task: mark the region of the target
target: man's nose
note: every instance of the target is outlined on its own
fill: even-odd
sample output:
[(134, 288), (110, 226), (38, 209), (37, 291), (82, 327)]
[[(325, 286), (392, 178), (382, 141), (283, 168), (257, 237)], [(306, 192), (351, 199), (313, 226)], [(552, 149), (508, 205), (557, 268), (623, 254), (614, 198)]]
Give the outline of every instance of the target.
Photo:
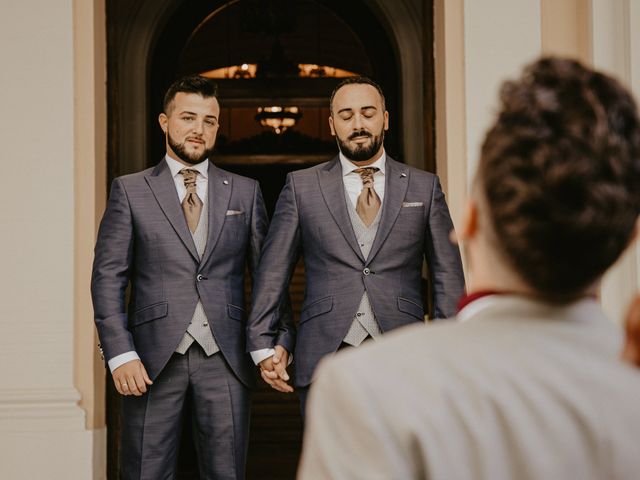
[(354, 118), (353, 126), (353, 130), (357, 131), (362, 129), (362, 119), (360, 115), (355, 115)]
[(201, 134), (203, 133), (204, 129), (204, 122), (200, 120), (196, 120), (193, 125), (193, 129), (194, 133)]

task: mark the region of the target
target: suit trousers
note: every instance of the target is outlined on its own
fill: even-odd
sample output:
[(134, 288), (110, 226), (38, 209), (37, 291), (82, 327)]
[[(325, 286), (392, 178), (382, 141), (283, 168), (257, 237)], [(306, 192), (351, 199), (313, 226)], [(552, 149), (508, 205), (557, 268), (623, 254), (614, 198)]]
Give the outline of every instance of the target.
[(220, 353), (207, 357), (201, 347), (195, 343), (183, 354), (175, 353), (145, 394), (139, 397), (131, 396), (123, 397), (122, 420), (121, 475), (122, 480), (144, 479), (155, 480), (175, 478), (185, 399), (191, 398), (194, 443), (197, 455), (201, 480), (244, 479), (249, 427), (250, 403), (250, 390), (236, 378)]

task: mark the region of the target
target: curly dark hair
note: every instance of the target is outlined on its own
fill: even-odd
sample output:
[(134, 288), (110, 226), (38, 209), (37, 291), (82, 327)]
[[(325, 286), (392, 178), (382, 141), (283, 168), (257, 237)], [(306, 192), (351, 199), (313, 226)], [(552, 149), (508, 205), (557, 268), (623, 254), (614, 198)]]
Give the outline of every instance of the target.
[(561, 302), (576, 298), (612, 265), (630, 242), (640, 210), (640, 122), (636, 105), (630, 93), (615, 79), (572, 60), (556, 58), (543, 58), (528, 66), (519, 80), (504, 83), (501, 92), (501, 107), (496, 122), (487, 134), (482, 149), (476, 182), (487, 205), (495, 244), (522, 279), (544, 298)]
[(209, 78), (197, 75), (190, 75), (179, 79), (172, 83), (165, 94), (163, 101), (163, 112), (167, 114), (171, 104), (173, 101), (177, 93), (193, 93), (201, 95), (204, 98), (217, 97), (217, 86), (216, 82)]

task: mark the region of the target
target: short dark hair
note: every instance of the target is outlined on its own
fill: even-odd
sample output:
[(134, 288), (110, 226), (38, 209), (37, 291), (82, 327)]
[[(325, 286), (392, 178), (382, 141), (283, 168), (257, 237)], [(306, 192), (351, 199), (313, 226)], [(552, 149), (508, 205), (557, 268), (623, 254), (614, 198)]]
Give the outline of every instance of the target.
[(211, 79), (198, 75), (189, 75), (181, 78), (172, 83), (165, 94), (163, 102), (163, 112), (167, 114), (171, 103), (174, 99), (177, 93), (193, 93), (201, 95), (204, 98), (217, 97), (217, 84)]
[(330, 109), (330, 114), (332, 114), (333, 101), (336, 94), (338, 90), (345, 86), (349, 85), (360, 84), (364, 84), (373, 86), (377, 91), (381, 97), (383, 109), (386, 109), (385, 102), (385, 98), (382, 90), (380, 86), (374, 81), (367, 77), (363, 76), (352, 76), (346, 78), (338, 83), (338, 84), (331, 93), (329, 105)]
[(519, 79), (505, 83), (501, 90), (501, 107), (496, 122), (487, 134), (482, 148), (476, 183), (487, 206), (495, 244), (518, 274), (540, 295), (548, 300), (567, 301), (577, 297), (613, 264), (630, 242), (640, 210), (640, 124), (637, 108), (630, 93), (616, 79), (567, 59), (543, 58), (527, 67)]

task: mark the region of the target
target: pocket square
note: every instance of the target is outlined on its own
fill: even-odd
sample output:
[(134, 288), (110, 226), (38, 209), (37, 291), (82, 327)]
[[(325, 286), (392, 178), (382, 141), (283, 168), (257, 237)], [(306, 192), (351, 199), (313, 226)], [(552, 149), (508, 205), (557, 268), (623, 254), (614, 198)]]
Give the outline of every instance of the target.
[(227, 210), (226, 212), (226, 216), (240, 215), (244, 213), (243, 211), (237, 210)]
[(403, 202), (402, 205), (402, 207), (420, 207), (424, 205), (423, 202)]

